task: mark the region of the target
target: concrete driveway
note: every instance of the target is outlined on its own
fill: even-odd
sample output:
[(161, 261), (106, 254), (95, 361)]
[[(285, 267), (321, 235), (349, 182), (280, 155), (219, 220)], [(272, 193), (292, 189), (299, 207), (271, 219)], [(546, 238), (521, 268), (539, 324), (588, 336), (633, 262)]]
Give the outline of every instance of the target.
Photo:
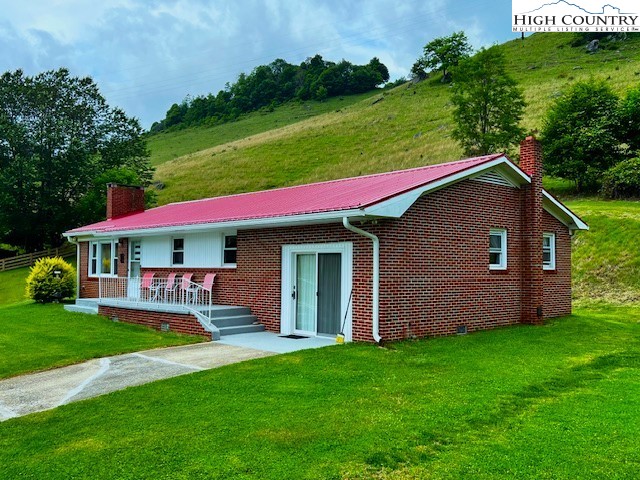
[(158, 349), (95, 359), (83, 363), (42, 372), (19, 376), (0, 381), (0, 421), (54, 408), (72, 402), (105, 394), (114, 391), (163, 379), (275, 354), (274, 352), (210, 342), (206, 343)]

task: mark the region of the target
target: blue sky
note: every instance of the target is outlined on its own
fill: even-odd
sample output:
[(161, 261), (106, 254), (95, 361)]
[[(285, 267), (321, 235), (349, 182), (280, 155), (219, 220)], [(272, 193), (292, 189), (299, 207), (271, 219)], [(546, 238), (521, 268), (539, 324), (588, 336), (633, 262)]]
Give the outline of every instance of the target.
[(296, 64), (317, 53), (329, 60), (337, 61), (343, 58), (355, 63), (365, 63), (375, 56), (388, 66), (393, 79), (406, 75), (425, 44), (434, 38), (464, 29), (475, 48), (518, 37), (510, 29), (511, 0), (370, 0), (364, 1), (266, 0), (258, 1), (246, 0), (224, 1), (186, 0), (0, 0), (0, 71), (23, 69), (28, 75), (65, 66), (75, 75), (93, 77), (109, 104), (122, 107), (129, 115), (139, 118), (145, 128), (162, 118), (172, 103), (179, 102), (188, 94), (193, 96), (220, 91), (226, 82), (233, 82), (240, 72), (249, 72), (256, 66), (280, 58)]

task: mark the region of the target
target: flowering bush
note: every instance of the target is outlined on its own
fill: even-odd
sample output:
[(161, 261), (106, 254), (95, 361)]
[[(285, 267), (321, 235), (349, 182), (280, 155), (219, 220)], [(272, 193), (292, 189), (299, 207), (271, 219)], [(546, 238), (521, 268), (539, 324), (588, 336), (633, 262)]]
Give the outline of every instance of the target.
[(76, 275), (75, 270), (72, 265), (60, 257), (46, 257), (36, 261), (35, 265), (31, 267), (30, 272), (26, 280), (26, 296), (38, 302), (45, 303), (51, 302), (57, 299), (72, 297), (75, 292)]

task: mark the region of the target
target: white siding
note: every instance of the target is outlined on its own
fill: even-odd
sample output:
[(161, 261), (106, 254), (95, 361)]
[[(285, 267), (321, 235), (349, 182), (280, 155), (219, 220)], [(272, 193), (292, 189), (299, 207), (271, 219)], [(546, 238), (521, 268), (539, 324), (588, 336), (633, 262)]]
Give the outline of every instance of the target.
[(169, 237), (147, 237), (141, 239), (141, 267), (146, 268), (153, 268), (170, 267), (171, 246)]
[(185, 242), (184, 267), (202, 268), (220, 266), (215, 264), (214, 259), (214, 251), (221, 249), (220, 239), (218, 235), (203, 233), (184, 235)]
[(184, 238), (184, 264), (176, 267), (181, 268), (213, 268), (222, 266), (222, 249), (223, 233), (219, 232), (203, 233), (169, 236), (147, 237), (141, 239), (141, 267), (146, 268), (166, 268), (171, 267), (171, 247), (173, 238)]

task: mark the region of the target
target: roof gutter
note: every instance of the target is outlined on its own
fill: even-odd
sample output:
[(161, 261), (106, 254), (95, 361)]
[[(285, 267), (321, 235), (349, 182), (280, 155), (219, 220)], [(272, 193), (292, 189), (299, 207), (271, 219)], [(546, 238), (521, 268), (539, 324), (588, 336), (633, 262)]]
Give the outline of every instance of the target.
[(67, 237), (67, 240), (72, 244), (76, 245), (76, 298), (80, 298), (80, 271), (81, 265), (80, 260), (81, 262), (80, 255), (80, 247), (78, 243), (77, 239), (71, 237)]
[(372, 282), (373, 286), (372, 325), (372, 332), (374, 340), (378, 343), (382, 340), (379, 331), (379, 240), (377, 236), (373, 234), (356, 227), (349, 223), (349, 219), (345, 216), (343, 219), (343, 225), (346, 229), (372, 240), (373, 254), (372, 262), (373, 266), (373, 275)]

